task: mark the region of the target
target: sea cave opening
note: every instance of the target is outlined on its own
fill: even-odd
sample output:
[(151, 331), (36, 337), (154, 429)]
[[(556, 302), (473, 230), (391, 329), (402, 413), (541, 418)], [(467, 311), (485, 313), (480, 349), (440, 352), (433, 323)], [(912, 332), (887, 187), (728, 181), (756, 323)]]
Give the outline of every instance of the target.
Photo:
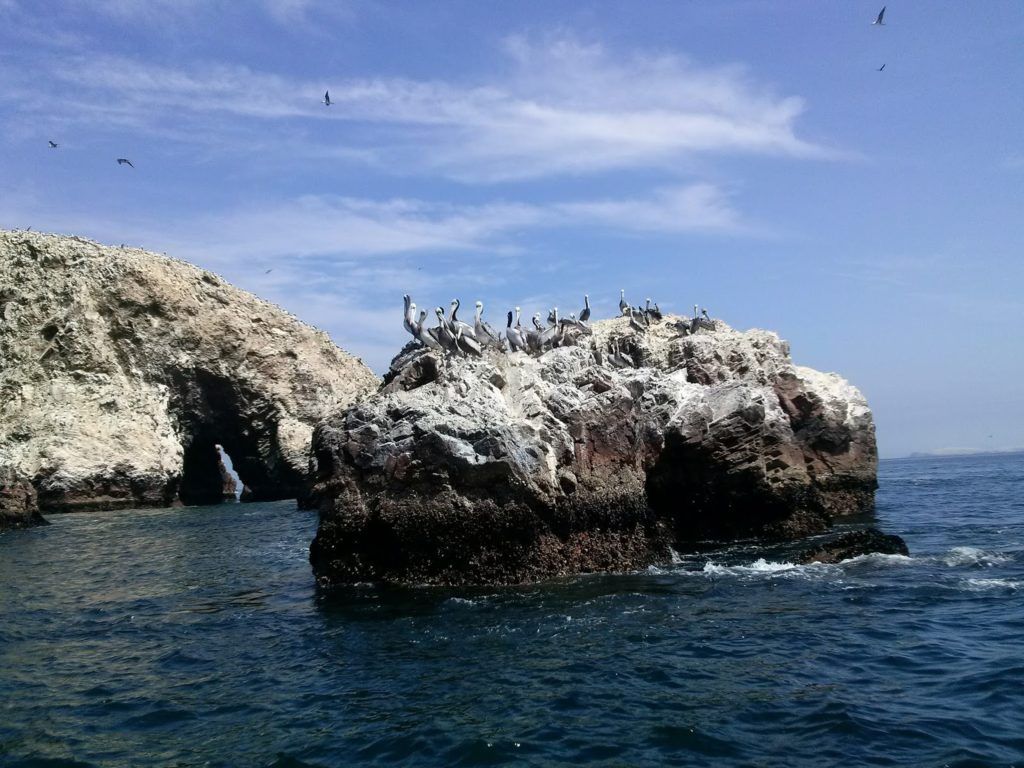
[(230, 457), (233, 468), (248, 491), (241, 500), (261, 501), (294, 498), (302, 483), (277, 455), (276, 422), (253, 404), (256, 398), (243, 390), (232, 380), (205, 372), (196, 372), (190, 380), (178, 382), (174, 407), (177, 415), (184, 448), (183, 465), (178, 497), (186, 505), (217, 504), (225, 499), (225, 484), (220, 470), (217, 444)]

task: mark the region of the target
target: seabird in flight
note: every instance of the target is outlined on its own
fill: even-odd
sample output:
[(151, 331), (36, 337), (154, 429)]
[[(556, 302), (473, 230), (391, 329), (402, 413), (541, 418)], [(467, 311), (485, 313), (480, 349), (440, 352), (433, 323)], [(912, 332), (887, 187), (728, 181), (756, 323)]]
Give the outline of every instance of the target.
[(59, 145), (55, 142), (49, 139), (48, 143), (50, 148), (58, 148)]
[(329, 90), (325, 92), (323, 102), (325, 106), (331, 106), (332, 102), (331, 102), (329, 94)]
[(117, 158), (117, 162), (119, 165), (123, 165), (127, 164), (130, 167), (134, 168), (133, 164), (129, 159), (125, 158)]
[(886, 7), (884, 6), (878, 14), (876, 19), (872, 23), (872, 25), (884, 25), (884, 20), (883, 20), (886, 9)]
[(884, 71), (886, 65), (883, 62), (883, 65), (876, 70), (880, 72), (883, 71)]

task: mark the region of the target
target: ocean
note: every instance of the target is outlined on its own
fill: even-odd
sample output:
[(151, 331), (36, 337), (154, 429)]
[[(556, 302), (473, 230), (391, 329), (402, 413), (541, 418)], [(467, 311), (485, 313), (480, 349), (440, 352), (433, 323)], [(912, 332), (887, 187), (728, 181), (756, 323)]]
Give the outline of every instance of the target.
[(369, 585), (318, 595), (306, 557), (317, 519), (289, 502), (53, 516), (49, 527), (0, 534), (0, 764), (7, 766), (475, 766), (479, 765), (708, 766), (1024, 766), (1024, 454), (959, 458), (890, 460), (881, 462), (877, 524), (906, 538), (912, 557), (867, 556), (837, 565), (792, 566), (786, 562), (795, 549), (742, 546), (678, 557), (664, 567), (629, 574), (588, 576), (524, 587), (480, 589), (392, 589)]

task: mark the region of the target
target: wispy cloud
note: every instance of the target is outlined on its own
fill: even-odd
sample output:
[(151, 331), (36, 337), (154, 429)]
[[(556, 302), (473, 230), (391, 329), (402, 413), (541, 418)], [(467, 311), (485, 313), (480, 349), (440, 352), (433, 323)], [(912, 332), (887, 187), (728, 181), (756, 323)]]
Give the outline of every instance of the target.
[[(92, 54), (54, 59), (50, 76), (69, 88), (65, 101), (39, 100), (8, 98), (16, 109), (65, 121), (122, 122), (160, 133), (168, 123), (203, 125), (196, 135), (219, 137), (226, 143), (237, 138), (240, 120), (259, 121), (251, 131), (264, 137), (271, 131), (284, 138), (294, 137), (299, 124), (312, 131), (303, 137), (307, 155), (336, 155), (338, 145), (349, 145), (343, 155), (350, 159), (357, 148), (373, 154), (393, 170), (435, 173), (471, 181), (490, 181), (680, 164), (704, 154), (755, 154), (805, 158), (833, 156), (834, 152), (797, 136), (796, 123), (805, 106), (800, 98), (779, 96), (737, 67), (703, 68), (678, 55), (617, 55), (601, 47), (563, 38), (538, 41), (515, 36), (504, 43), (504, 72), (482, 82), (468, 83), (389, 78), (319, 80), (315, 83), (215, 62), (183, 68), (167, 68), (131, 59)], [(304, 13), (305, 2), (277, 2), (275, 14)], [(327, 108), (319, 103), (324, 87), (330, 87), (334, 106)], [(108, 0), (115, 7), (136, 8), (135, 0)]]

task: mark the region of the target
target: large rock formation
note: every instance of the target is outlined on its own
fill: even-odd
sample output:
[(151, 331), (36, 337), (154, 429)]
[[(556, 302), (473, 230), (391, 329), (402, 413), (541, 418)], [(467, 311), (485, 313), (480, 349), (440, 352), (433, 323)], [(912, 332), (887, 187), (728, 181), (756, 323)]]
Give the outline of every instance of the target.
[(380, 383), (361, 362), (338, 349), (325, 334), (307, 326), (281, 309), (233, 287), (214, 274), (184, 262), (138, 249), (105, 247), (82, 238), (9, 231), (0, 232), (0, 470), (0, 496), (5, 493), (3, 477), (30, 479), (43, 512), (215, 502), (223, 495), (215, 443), (222, 443), (255, 499), (289, 498), (299, 494), (305, 483), (312, 426), (328, 413), (336, 412)]
[[(735, 332), (720, 322), (717, 330), (683, 334), (671, 317), (638, 334), (624, 317), (597, 323), (586, 345), (554, 349), (537, 358), (491, 351), (482, 359), (453, 359), (411, 348), (398, 357), (382, 391), (319, 424), (312, 439), (321, 522), (310, 557), (321, 584), (379, 580), (401, 583), (513, 583), (578, 572), (634, 569), (669, 556), (669, 547), (691, 547), (702, 541), (755, 537), (787, 539), (824, 531), (833, 519), (873, 508), (877, 461), (872, 416), (862, 395), (840, 377), (792, 365), (787, 344), (768, 331)], [(615, 338), (633, 354), (637, 368), (614, 368), (594, 355)]]

